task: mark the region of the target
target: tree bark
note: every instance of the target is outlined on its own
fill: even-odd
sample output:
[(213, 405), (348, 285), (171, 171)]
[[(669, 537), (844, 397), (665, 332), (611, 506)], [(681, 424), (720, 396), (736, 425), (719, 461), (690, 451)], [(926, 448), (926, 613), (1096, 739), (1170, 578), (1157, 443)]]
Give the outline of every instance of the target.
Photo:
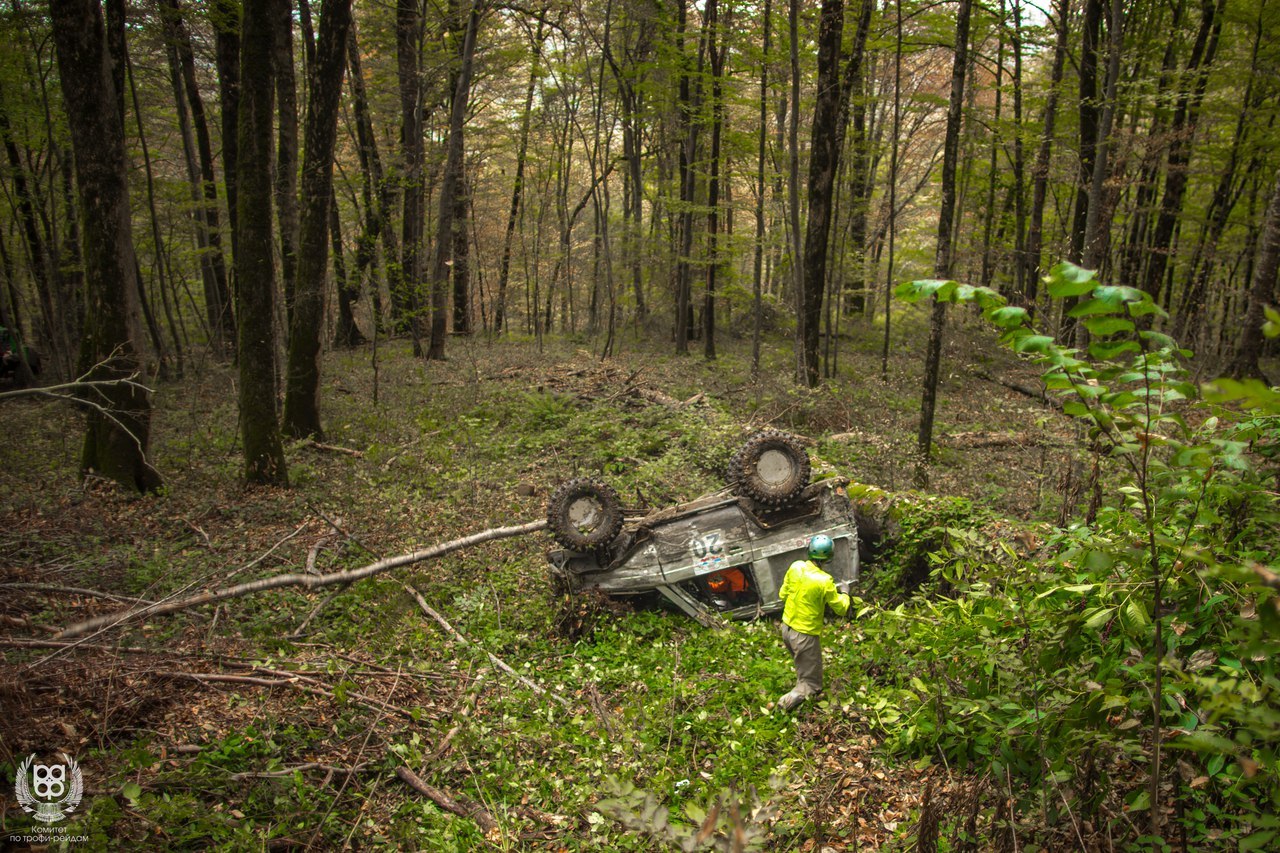
[[(81, 357), (90, 381), (120, 379), (137, 373), (142, 367), (135, 259), (132, 237), (123, 126), (112, 87), (102, 12), (97, 0), (52, 0), (50, 7), (61, 85), (68, 114), (84, 228), (84, 269), (88, 308)], [(149, 395), (134, 383), (119, 383), (95, 397), (102, 407), (90, 408), (81, 466), (143, 493), (161, 487), (160, 475), (147, 460), (151, 409)]]
[(278, 225), (280, 233), (280, 249), (283, 290), (287, 317), (291, 316), (297, 275), (297, 256), (299, 233), (298, 200), (298, 105), (294, 66), (292, 2), (270, 0), (274, 15), (272, 21), (274, 28), (272, 67), (276, 88), (278, 135), (274, 175)]
[(818, 349), (826, 275), (827, 255), (833, 212), (834, 190), (840, 155), (838, 130), (841, 107), (840, 55), (844, 9), (843, 0), (822, 0), (819, 23), (817, 89), (813, 111), (808, 182), (808, 213), (803, 252), (801, 310), (803, 382), (807, 387), (815, 387), (819, 378)]
[[(940, 194), (941, 204), (938, 224), (934, 271), (935, 279), (950, 279), (953, 271), (953, 225), (956, 202), (956, 180), (965, 78), (967, 63), (971, 0), (961, 0), (957, 13), (955, 48), (945, 135)], [(946, 304), (935, 297), (932, 306), (924, 375), (920, 421), (917, 439), (917, 457), (913, 481), (918, 488), (927, 488), (943, 334), (945, 325)]]
[(1280, 170), (1277, 170), (1269, 203), (1262, 225), (1262, 235), (1253, 272), (1242, 336), (1229, 370), (1230, 375), (1239, 378), (1265, 378), (1259, 365), (1263, 342), (1264, 307), (1274, 298), (1280, 264)]
[(398, 0), (396, 8), (396, 35), (398, 80), (401, 112), (402, 202), (401, 256), (398, 273), (392, 278), (400, 284), (399, 291), (392, 289), (392, 310), (398, 325), (408, 328), (413, 340), (414, 356), (422, 356), (420, 302), (422, 278), (422, 248), (424, 217), (423, 178), (423, 127), (422, 82), (419, 69), (422, 20), (419, 0)]
[(458, 222), (454, 214), (457, 197), (462, 191), (465, 119), (469, 96), (476, 37), (480, 14), (479, 5), (473, 1), (470, 9), (460, 57), (460, 65), (451, 105), (446, 160), (440, 190), (435, 249), (431, 279), (431, 301), (432, 305), (431, 334), (427, 358), (433, 360), (443, 360), (445, 356), (445, 343), (450, 260), (455, 227), (465, 228), (465, 222)]
[(227, 352), (235, 335), (230, 293), (223, 254), (215, 170), (212, 145), (203, 102), (196, 76), (194, 51), (178, 0), (161, 0), (166, 30), (177, 56), (179, 69), (194, 132), (199, 165), (196, 201), (202, 211), (198, 225), (203, 229), (206, 248), (202, 256), (202, 266), (207, 266), (206, 309), (215, 351), (222, 355)]
[(240, 418), (246, 480), (251, 484), (288, 485), (288, 475), (277, 418), (277, 370), (274, 328), (276, 276), (273, 258), (272, 181), (272, 132), (275, 86), (273, 67), (277, 6), (288, 6), (288, 0), (246, 3), (242, 22), (240, 67), (242, 83), (238, 113), (238, 247), (236, 257), (239, 389)]
[[(222, 154), (232, 252), (232, 268), (234, 272), (237, 252), (238, 228), (237, 182), (238, 168), (238, 111), (240, 92), (239, 62), (240, 58), (240, 6), (237, 0), (213, 0), (210, 16), (215, 32), (215, 51), (221, 110)], [(229, 320), (234, 341), (234, 315)], [(234, 293), (234, 282), (230, 282), (229, 292)]]
[(297, 276), (289, 331), (286, 393), (283, 424), (285, 432), (294, 437), (322, 437), (318, 399), (320, 375), (319, 363), (321, 332), (324, 321), (330, 218), (333, 211), (332, 174), (338, 115), (345, 66), (347, 37), (351, 19), (351, 0), (323, 0), (318, 42), (308, 84), (309, 98), (305, 122), (305, 157), (302, 176), (301, 222)]
[(501, 333), (505, 326), (507, 291), (510, 269), (511, 248), (523, 198), (526, 162), (532, 115), (533, 100), (539, 73), (542, 45), (545, 34), (545, 23), (540, 17), (531, 48), (530, 72), (521, 119), (520, 139), (510, 206), (504, 237), (494, 315), (494, 333)]

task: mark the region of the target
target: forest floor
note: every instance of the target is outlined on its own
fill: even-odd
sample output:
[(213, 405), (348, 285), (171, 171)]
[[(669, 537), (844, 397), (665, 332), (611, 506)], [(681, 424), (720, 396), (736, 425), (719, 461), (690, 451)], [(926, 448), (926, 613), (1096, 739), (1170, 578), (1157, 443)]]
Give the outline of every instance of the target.
[[(272, 849), (391, 845), (409, 849), (650, 849), (667, 809), (691, 837), (722, 792), (748, 798), (737, 821), (776, 849), (909, 849), (926, 795), (961, 809), (978, 781), (940, 762), (897, 762), (880, 748), (873, 713), (856, 702), (859, 677), (841, 652), (859, 639), (850, 625), (831, 629), (825, 699), (791, 716), (771, 707), (793, 676), (774, 621), (707, 630), (678, 614), (559, 594), (549, 580), (545, 532), (473, 547), (341, 588), (273, 591), (102, 630), (67, 648), (50, 639), (59, 627), (126, 606), (286, 572), (327, 572), (354, 567), (489, 528), (539, 519), (551, 489), (574, 474), (597, 474), (615, 483), (628, 506), (659, 507), (720, 488), (729, 454), (756, 429), (771, 425), (811, 438), (814, 467), (899, 493), (909, 486), (919, 400), (921, 317), (913, 314), (896, 328), (886, 382), (880, 378), (879, 329), (857, 329), (841, 345), (838, 375), (813, 392), (792, 385), (790, 348), (773, 340), (759, 382), (750, 377), (750, 340), (726, 340), (715, 363), (638, 346), (626, 331), (618, 354), (602, 362), (585, 341), (452, 339), (447, 363), (415, 361), (401, 340), (325, 356), (323, 398), (325, 442), (288, 445), (291, 489), (246, 488), (242, 483), (233, 369), (211, 362), (157, 387), (153, 447), (164, 493), (140, 498), (76, 473), (81, 416), (57, 402), (10, 402), (0, 460), (0, 648), (0, 757), (7, 779), (29, 753), (72, 755), (84, 773), (84, 802), (68, 820), (68, 830), (102, 847)], [(1037, 386), (1035, 369), (1003, 352), (975, 323), (960, 319), (945, 352), (930, 492), (964, 500), (1006, 520), (999, 534), (1025, 537), (1080, 496), (1074, 427), (1054, 409), (992, 379)], [(22, 833), (32, 822), (6, 795), (0, 833)], [(636, 812), (629, 831), (596, 808), (609, 797)], [(395, 774), (405, 766), (440, 797), (434, 803)], [(471, 643), (464, 645), (418, 605), (415, 592)], [(486, 652), (509, 664), (523, 679), (503, 673)]]

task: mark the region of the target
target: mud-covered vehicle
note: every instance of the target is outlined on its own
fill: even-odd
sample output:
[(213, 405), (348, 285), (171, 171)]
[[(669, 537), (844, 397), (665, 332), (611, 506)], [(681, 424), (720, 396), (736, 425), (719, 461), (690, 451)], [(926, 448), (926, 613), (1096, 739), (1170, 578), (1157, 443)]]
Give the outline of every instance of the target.
[(842, 589), (856, 581), (859, 573), (858, 530), (843, 478), (811, 482), (808, 455), (794, 436), (771, 430), (755, 434), (730, 461), (729, 489), (628, 520), (616, 491), (596, 478), (575, 478), (556, 489), (548, 504), (548, 528), (562, 547), (547, 554), (553, 570), (573, 591), (593, 589), (620, 596), (657, 593), (690, 616), (704, 623), (714, 622), (716, 614), (741, 621), (782, 610), (779, 590), (790, 563), (806, 557), (808, 540), (819, 532), (833, 537), (836, 555), (824, 567)]

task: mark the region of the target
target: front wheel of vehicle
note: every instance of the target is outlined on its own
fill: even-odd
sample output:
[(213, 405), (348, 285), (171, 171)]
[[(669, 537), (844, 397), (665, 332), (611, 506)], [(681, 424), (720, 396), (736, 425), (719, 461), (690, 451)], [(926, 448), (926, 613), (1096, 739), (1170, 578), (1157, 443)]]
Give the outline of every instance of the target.
[(589, 551), (608, 545), (621, 530), (623, 518), (620, 498), (614, 489), (601, 481), (590, 478), (575, 478), (564, 483), (551, 495), (547, 510), (548, 525), (555, 539), (568, 549), (579, 551)]
[(778, 430), (765, 430), (751, 437), (731, 460), (729, 468), (729, 479), (740, 493), (765, 506), (779, 507), (793, 502), (808, 484), (810, 476), (810, 464), (807, 453), (796, 437)]

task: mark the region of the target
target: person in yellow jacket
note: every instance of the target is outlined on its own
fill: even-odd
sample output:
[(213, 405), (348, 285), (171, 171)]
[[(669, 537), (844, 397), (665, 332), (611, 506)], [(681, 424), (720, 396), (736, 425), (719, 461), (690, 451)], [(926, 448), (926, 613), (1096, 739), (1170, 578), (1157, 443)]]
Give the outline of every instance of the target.
[(793, 659), (797, 674), (797, 685), (777, 701), (785, 710), (792, 710), (807, 699), (821, 692), (823, 685), (821, 637), (825, 613), (828, 606), (837, 616), (845, 615), (850, 605), (849, 595), (839, 590), (832, 577), (821, 566), (834, 556), (834, 543), (830, 536), (820, 534), (811, 538), (808, 547), (808, 559), (794, 561), (786, 573), (779, 595), (784, 604), (782, 632), (783, 640)]

